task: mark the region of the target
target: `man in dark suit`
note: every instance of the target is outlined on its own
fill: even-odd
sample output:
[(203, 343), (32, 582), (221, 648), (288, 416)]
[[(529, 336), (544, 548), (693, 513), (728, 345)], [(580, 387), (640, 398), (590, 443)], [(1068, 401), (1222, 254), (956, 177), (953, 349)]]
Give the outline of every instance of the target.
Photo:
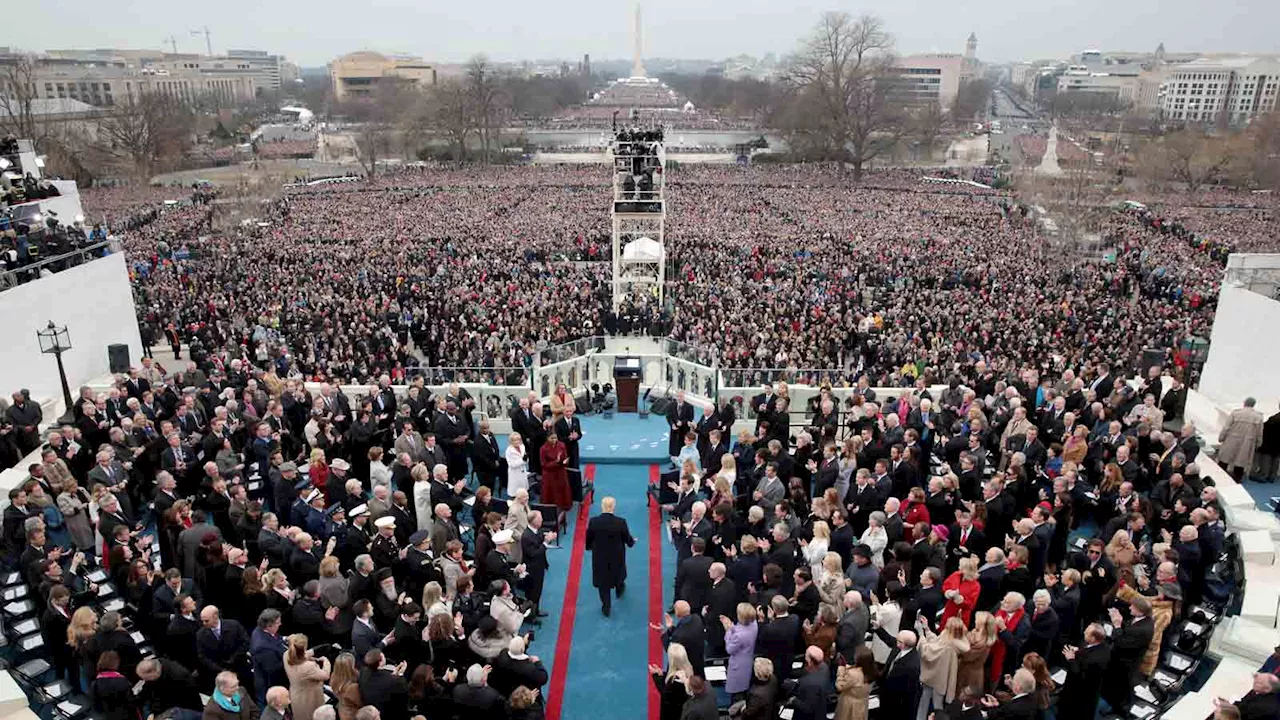
[(206, 606), (200, 613), (202, 628), (196, 635), (196, 648), (199, 665), (202, 672), (206, 677), (211, 678), (224, 671), (236, 672), (248, 668), (246, 660), (250, 645), (249, 635), (240, 623), (231, 619), (222, 619), (218, 608), (214, 606)]
[(1112, 634), (1112, 655), (1103, 689), (1103, 696), (1111, 707), (1122, 714), (1128, 711), (1133, 687), (1139, 679), (1141, 663), (1154, 635), (1154, 623), (1151, 617), (1151, 606), (1145, 597), (1137, 596), (1130, 601), (1130, 621), (1124, 624), (1119, 610), (1113, 607), (1109, 611), (1111, 623), (1115, 629)]
[(1111, 375), (1109, 366), (1103, 363), (1098, 365), (1098, 376), (1090, 383), (1089, 388), (1095, 391), (1097, 399), (1103, 401), (1110, 396), (1114, 388), (1114, 379)]
[(636, 540), (630, 535), (626, 520), (613, 514), (616, 507), (616, 500), (612, 497), (604, 497), (601, 501), (601, 514), (591, 519), (588, 524), (585, 544), (586, 550), (592, 552), (592, 566), (593, 584), (598, 590), (602, 604), (602, 612), (607, 618), (611, 612), (612, 593), (615, 589), (620, 600), (625, 590), (626, 572), (626, 548), (634, 546)]
[(900, 630), (895, 637), (882, 628), (876, 628), (876, 634), (881, 640), (894, 648), (889, 655), (881, 682), (880, 696), (881, 700), (880, 716), (886, 718), (911, 718), (915, 715), (921, 693), (920, 674), (921, 668), (919, 654), (916, 650), (917, 637), (914, 631), (908, 630)]
[(805, 660), (804, 673), (797, 682), (794, 691), (793, 720), (824, 720), (827, 716), (828, 697), (835, 693), (832, 681), (832, 671), (824, 660), (824, 651), (816, 646), (809, 646), (805, 652)]
[(975, 557), (981, 560), (984, 556), (988, 547), (984, 533), (972, 524), (972, 516), (969, 510), (961, 510), (958, 514), (956, 523), (949, 528), (947, 544), (947, 573), (954, 572), (957, 568), (960, 560), (967, 557)]
[(987, 708), (987, 720), (1032, 720), (1038, 716), (1037, 698), (1035, 693), (1036, 687), (1034, 675), (1024, 668), (1019, 668), (1013, 675), (1011, 690), (1014, 696), (1002, 705), (994, 697), (989, 695), (983, 698), (982, 704)]
[(715, 656), (726, 656), (724, 635), (726, 630), (720, 618), (727, 618), (732, 622), (737, 620), (736, 608), (738, 601), (738, 590), (732, 580), (726, 577), (727, 569), (723, 563), (713, 563), (708, 571), (711, 582), (706, 595), (706, 605), (703, 611), (708, 641)]
[(1111, 658), (1111, 650), (1107, 644), (1104, 628), (1095, 622), (1086, 629), (1084, 634), (1085, 646), (1080, 648), (1069, 646), (1063, 648), (1062, 653), (1067, 662), (1067, 678), (1059, 698), (1058, 713), (1063, 718), (1074, 717), (1089, 718), (1095, 716), (1102, 687)]
[(817, 463), (817, 469), (814, 475), (814, 482), (813, 497), (821, 497), (826, 489), (835, 487), (839, 477), (839, 463), (836, 457), (835, 444), (828, 444), (823, 447), (822, 460)]
[(775, 595), (770, 601), (768, 610), (769, 620), (759, 626), (756, 645), (756, 655), (772, 660), (775, 670), (775, 677), (780, 680), (788, 678), (791, 674), (792, 662), (800, 646), (802, 625), (799, 617), (790, 614), (790, 607), (788, 599), (781, 595)]
[(470, 440), (470, 431), (468, 425), (458, 414), (458, 409), (454, 403), (446, 403), (444, 413), (436, 419), (434, 430), (438, 441), (444, 450), (450, 478), (456, 480), (465, 478), (468, 473), (467, 452), (467, 444)]
[(387, 666), (385, 657), (382, 651), (375, 649), (369, 651), (363, 658), (365, 667), (361, 672), (358, 682), (360, 696), (366, 705), (371, 705), (379, 709), (381, 720), (407, 720), (409, 716), (408, 711), (408, 686), (403, 677), (405, 663), (392, 667)]
[(680, 452), (686, 434), (695, 430), (693, 406), (686, 401), (685, 392), (678, 390), (674, 401), (668, 404), (665, 415), (669, 429), (668, 448), (670, 457), (674, 459)]
[(576, 418), (573, 406), (566, 406), (563, 415), (554, 425), (554, 431), (561, 441), (565, 444), (568, 457), (566, 465), (569, 470), (568, 477), (572, 499), (576, 502), (580, 502), (583, 498), (583, 492), (580, 455), (580, 441), (583, 435), (580, 419)]
[(706, 550), (706, 539), (695, 535), (689, 540), (688, 545), (691, 555), (679, 563), (675, 584), (675, 599), (687, 601), (694, 613), (701, 614), (706, 604), (711, 584), (709, 572), (714, 560), (704, 554)]
[(686, 650), (695, 675), (704, 676), (704, 665), (706, 634), (702, 616), (692, 613), (687, 601), (679, 600), (674, 603), (673, 614), (664, 616), (664, 627), (650, 625), (653, 629), (661, 631), (664, 648), (673, 643), (680, 643)]
[(487, 420), (481, 420), (472, 450), (472, 465), (477, 476), (479, 483), (495, 491), (501, 491), (505, 483), (505, 473), (501, 472), (501, 464), (502, 460), (495, 437), (492, 433)]
[(845, 511), (836, 508), (831, 514), (831, 538), (829, 544), (830, 551), (838, 554), (841, 558), (841, 567), (848, 567), (852, 560), (852, 551), (856, 540), (852, 526), (846, 520)]
[(529, 511), (528, 524), (519, 539), (522, 560), (528, 575), (522, 580), (526, 599), (532, 603), (537, 617), (544, 617), (548, 614), (540, 610), (540, 602), (545, 576), (549, 566), (546, 555), (546, 543), (554, 540), (557, 533), (549, 531), (545, 533), (541, 530), (543, 521), (541, 511)]

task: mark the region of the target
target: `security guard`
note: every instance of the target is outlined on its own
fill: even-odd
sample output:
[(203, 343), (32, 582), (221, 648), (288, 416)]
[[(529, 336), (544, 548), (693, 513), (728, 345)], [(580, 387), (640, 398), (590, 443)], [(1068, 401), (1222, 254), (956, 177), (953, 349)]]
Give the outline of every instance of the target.
[(354, 507), (348, 512), (349, 522), (338, 531), (340, 538), (335, 554), (339, 558), (341, 570), (345, 573), (353, 569), (355, 557), (369, 552), (370, 540), (366, 529), (369, 518), (369, 510), (367, 504), (361, 504)]
[(370, 547), (370, 555), (377, 569), (391, 569), (395, 572), (403, 572), (403, 567), (402, 561), (406, 554), (406, 550), (400, 548), (395, 536), (395, 521), (393, 517), (383, 516), (374, 521), (378, 532)]
[(433, 581), (439, 582), (443, 587), (445, 580), (443, 574), (434, 564), (434, 558), (431, 550), (430, 533), (424, 530), (419, 530), (409, 538), (410, 546), (405, 557), (407, 572), (405, 591), (412, 598), (421, 597), (426, 584)]

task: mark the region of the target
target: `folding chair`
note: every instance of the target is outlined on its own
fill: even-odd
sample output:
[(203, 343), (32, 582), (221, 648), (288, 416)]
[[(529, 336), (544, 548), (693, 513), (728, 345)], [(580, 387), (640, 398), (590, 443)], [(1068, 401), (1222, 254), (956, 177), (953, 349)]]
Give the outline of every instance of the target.
[(552, 529), (557, 533), (556, 540), (548, 547), (561, 548), (561, 539), (567, 530), (567, 514), (560, 512), (557, 506), (544, 504), (535, 504), (531, 503), (531, 509), (539, 512), (543, 519), (543, 527)]

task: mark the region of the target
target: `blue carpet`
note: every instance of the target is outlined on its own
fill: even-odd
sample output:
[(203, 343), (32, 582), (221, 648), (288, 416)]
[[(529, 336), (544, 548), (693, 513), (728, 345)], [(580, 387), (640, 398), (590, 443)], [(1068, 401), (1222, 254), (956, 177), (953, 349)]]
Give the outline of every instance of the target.
[(655, 414), (643, 419), (636, 413), (619, 414), (609, 418), (590, 416), (581, 418), (583, 431), (580, 448), (583, 463), (634, 463), (646, 466), (655, 460), (668, 457), (669, 428), (664, 417)]
[(1247, 480), (1241, 484), (1250, 494), (1253, 498), (1259, 510), (1268, 511), (1273, 511), (1274, 503), (1280, 500), (1280, 483), (1264, 483)]
[[(611, 617), (602, 616), (598, 594), (592, 583), (590, 552), (584, 555), (568, 674), (566, 679), (561, 717), (567, 720), (590, 717), (594, 720), (633, 720), (646, 717), (649, 682), (647, 676), (648, 618), (648, 560), (652, 539), (648, 535), (648, 510), (646, 504), (646, 491), (649, 475), (648, 464), (614, 464), (597, 466), (592, 516), (599, 514), (599, 500), (608, 495), (617, 500), (616, 515), (626, 520), (637, 544), (627, 552), (628, 578), (624, 597), (613, 601)], [(584, 440), (591, 431), (584, 427)]]

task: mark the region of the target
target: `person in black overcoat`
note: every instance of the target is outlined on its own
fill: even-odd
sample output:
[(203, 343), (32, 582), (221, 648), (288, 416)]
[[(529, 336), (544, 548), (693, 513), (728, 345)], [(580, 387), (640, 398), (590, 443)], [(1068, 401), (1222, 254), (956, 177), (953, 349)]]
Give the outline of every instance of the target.
[(636, 540), (631, 535), (625, 520), (613, 514), (617, 502), (612, 496), (601, 499), (601, 514), (590, 519), (587, 529), (585, 548), (592, 553), (593, 585), (598, 589), (602, 605), (602, 612), (607, 618), (611, 611), (611, 593), (615, 588), (619, 597), (624, 593), (626, 577), (626, 548), (634, 546)]
[(886, 675), (881, 679), (879, 695), (881, 699), (880, 717), (889, 718), (909, 718), (915, 716), (921, 690), (920, 672), (921, 668), (919, 653), (915, 650), (916, 634), (910, 631), (901, 631), (896, 638), (882, 628), (876, 628), (876, 634), (880, 639), (894, 648), (891, 652), (886, 664)]
[(668, 405), (665, 414), (669, 429), (668, 446), (669, 456), (674, 458), (678, 455), (683, 445), (686, 434), (695, 429), (693, 406), (686, 401), (684, 391), (678, 391), (674, 401)]
[(566, 405), (563, 416), (554, 424), (554, 431), (566, 447), (568, 458), (566, 465), (568, 469), (568, 479), (572, 498), (574, 502), (581, 502), (583, 498), (583, 477), (581, 472), (580, 451), (580, 440), (583, 434), (580, 421), (574, 414), (574, 408)]
[(1085, 646), (1078, 648), (1070, 646), (1064, 647), (1062, 652), (1067, 664), (1067, 674), (1063, 691), (1059, 697), (1057, 714), (1064, 718), (1086, 718), (1095, 716), (1102, 687), (1111, 659), (1111, 651), (1106, 642), (1106, 637), (1101, 624), (1092, 624), (1085, 631)]

